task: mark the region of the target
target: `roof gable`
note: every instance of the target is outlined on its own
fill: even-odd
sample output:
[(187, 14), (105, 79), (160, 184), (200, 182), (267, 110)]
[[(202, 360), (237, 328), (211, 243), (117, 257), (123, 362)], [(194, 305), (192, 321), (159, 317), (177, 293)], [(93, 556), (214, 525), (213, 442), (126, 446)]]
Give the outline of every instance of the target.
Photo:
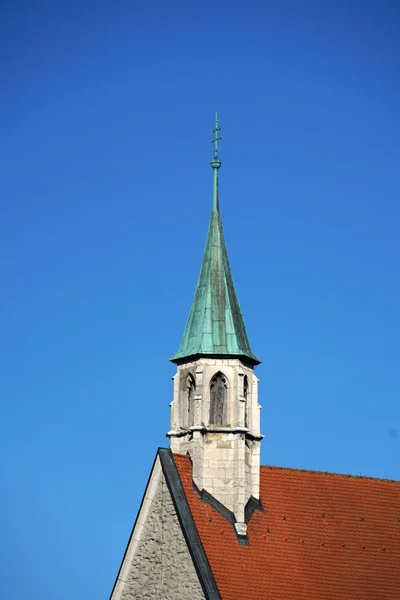
[(143, 498), (110, 599), (119, 600), (142, 597), (145, 592), (155, 598), (169, 599), (178, 597), (182, 600), (220, 600), (220, 596), (197, 532), (171, 451), (167, 449), (159, 449), (149, 479)]

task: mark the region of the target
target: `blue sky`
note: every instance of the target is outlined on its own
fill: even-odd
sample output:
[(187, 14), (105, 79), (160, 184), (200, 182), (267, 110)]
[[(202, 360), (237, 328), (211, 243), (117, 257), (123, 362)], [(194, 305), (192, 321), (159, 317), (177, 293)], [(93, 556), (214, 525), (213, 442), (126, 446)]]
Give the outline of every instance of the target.
[(158, 445), (166, 447), (174, 366), (167, 360), (178, 348), (196, 284), (211, 208), (212, 181), (210, 140), (214, 111), (219, 110), (223, 139), (221, 143), (220, 200), (231, 267), (253, 350), (263, 361), (259, 368), (264, 463), (400, 479), (399, 268), (400, 5), (396, 2), (285, 0), (234, 2), (164, 2), (24, 1), (4, 2), (0, 10), (1, 79), (0, 146), (0, 276), (2, 280), (0, 326), (2, 418), (0, 422), (1, 470), (0, 526), (2, 530), (0, 596), (12, 600), (80, 600), (108, 598)]

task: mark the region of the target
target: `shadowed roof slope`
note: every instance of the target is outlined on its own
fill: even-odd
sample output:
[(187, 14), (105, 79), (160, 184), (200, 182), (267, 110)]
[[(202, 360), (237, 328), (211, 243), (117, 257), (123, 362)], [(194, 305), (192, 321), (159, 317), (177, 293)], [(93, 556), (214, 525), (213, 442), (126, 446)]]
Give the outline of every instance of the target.
[(192, 468), (189, 456), (173, 455), (199, 535), (223, 600), (250, 598), (254, 600), (392, 600), (400, 598), (400, 482), (361, 477), (278, 468), (265, 466), (261, 467), (261, 498), (265, 512), (255, 511), (248, 524), (249, 546), (239, 545), (231, 524), (211, 505), (202, 501), (192, 485)]

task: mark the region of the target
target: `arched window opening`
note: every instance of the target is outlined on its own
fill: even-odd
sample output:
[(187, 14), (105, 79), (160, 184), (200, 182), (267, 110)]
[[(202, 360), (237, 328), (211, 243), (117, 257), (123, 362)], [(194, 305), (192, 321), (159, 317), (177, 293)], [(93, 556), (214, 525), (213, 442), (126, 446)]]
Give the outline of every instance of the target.
[(227, 381), (224, 375), (219, 371), (212, 379), (210, 385), (210, 424), (219, 425), (227, 425)]
[(248, 428), (249, 426), (249, 421), (248, 414), (249, 410), (248, 403), (248, 391), (249, 389), (248, 378), (245, 374), (243, 381), (243, 395), (245, 402), (245, 427)]
[(194, 406), (195, 386), (195, 382), (193, 377), (189, 374), (187, 378), (186, 385), (187, 402), (188, 418), (188, 427), (194, 426)]

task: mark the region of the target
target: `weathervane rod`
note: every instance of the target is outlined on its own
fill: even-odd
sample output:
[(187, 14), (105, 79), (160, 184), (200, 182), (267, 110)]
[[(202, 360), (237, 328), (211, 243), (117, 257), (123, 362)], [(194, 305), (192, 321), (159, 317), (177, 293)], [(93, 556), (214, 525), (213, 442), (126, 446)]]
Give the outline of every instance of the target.
[(215, 128), (213, 128), (214, 137), (211, 141), (211, 143), (214, 143), (214, 158), (218, 158), (218, 143), (222, 138), (223, 137), (218, 134), (221, 129), (218, 122), (218, 114), (216, 111), (215, 116)]
[(213, 129), (214, 137), (211, 141), (214, 145), (214, 155), (210, 163), (213, 169), (214, 176), (213, 191), (213, 212), (219, 212), (218, 189), (218, 170), (221, 165), (221, 161), (218, 155), (218, 142), (223, 138), (218, 134), (221, 129), (218, 120), (218, 114), (216, 111), (215, 116), (215, 126)]

